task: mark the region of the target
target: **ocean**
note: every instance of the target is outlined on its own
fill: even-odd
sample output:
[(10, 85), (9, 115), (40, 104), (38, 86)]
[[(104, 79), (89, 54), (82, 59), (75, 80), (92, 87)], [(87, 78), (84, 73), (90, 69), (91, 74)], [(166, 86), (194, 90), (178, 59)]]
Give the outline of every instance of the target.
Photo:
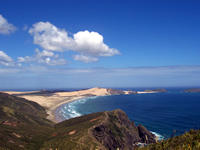
[(83, 99), (78, 100), (73, 102), (61, 105), (56, 111), (56, 114), (59, 119), (64, 120), (91, 113), (112, 110), (117, 109), (121, 109), (126, 112), (131, 121), (134, 121), (136, 125), (141, 124), (158, 136), (161, 139), (165, 139), (177, 135), (179, 135), (191, 129), (200, 129), (200, 93), (186, 93), (181, 90), (174, 89), (164, 93), (139, 94), (131, 95), (117, 95), (109, 96), (91, 97)]

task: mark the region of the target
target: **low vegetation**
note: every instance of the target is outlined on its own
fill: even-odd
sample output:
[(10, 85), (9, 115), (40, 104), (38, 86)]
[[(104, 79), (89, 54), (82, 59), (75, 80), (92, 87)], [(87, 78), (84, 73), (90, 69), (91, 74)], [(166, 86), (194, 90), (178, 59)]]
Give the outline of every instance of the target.
[(139, 148), (139, 150), (200, 150), (200, 130), (190, 130), (190, 131), (185, 133), (185, 134), (178, 136), (165, 140), (159, 142), (155, 144), (151, 144), (142, 148)]
[(33, 150), (38, 148), (42, 145), (42, 141), (46, 139), (47, 136), (52, 132), (53, 126), (53, 122), (50, 121), (46, 119), (46, 115), (45, 109), (36, 103), (20, 98), (6, 94), (2, 93), (0, 93), (0, 145), (1, 149), (11, 149), (15, 150), (22, 149), (33, 149)]

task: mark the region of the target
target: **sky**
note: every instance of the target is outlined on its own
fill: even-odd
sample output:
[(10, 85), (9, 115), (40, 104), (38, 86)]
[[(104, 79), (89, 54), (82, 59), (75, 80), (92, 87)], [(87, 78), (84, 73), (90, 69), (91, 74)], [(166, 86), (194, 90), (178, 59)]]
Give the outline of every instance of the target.
[(0, 89), (27, 89), (60, 88), (77, 88), (102, 87), (199, 87), (200, 82), (200, 1), (196, 0), (111, 0), (52, 0), (45, 0), (41, 1), (37, 0), (21, 0), (15, 1), (11, 0), (1, 1), (0, 11)]

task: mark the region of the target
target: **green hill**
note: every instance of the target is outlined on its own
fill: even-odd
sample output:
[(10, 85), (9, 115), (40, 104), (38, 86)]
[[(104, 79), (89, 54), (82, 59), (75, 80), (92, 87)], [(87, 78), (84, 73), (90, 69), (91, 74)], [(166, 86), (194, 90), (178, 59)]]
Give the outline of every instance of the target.
[(0, 93), (0, 147), (2, 148), (13, 149), (36, 149), (40, 147), (42, 143), (43, 139), (44, 141), (51, 131), (52, 133), (53, 123), (45, 118), (47, 115), (44, 108), (37, 104), (37, 103), (26, 100), (27, 99), (20, 98), (3, 93)]
[[(138, 128), (129, 120), (127, 116), (123, 111), (119, 110), (114, 110), (116, 111), (95, 113), (76, 118), (65, 121), (55, 125), (55, 131), (52, 135), (52, 137), (45, 142), (42, 149), (51, 149), (49, 148), (58, 149), (67, 149), (71, 150), (84, 149), (108, 149), (112, 150), (121, 149), (132, 149), (136, 142), (145, 142), (150, 143), (155, 142), (154, 135), (153, 135), (143, 127), (144, 129), (143, 134), (140, 134)], [(146, 141), (141, 137), (147, 135), (148, 140)]]

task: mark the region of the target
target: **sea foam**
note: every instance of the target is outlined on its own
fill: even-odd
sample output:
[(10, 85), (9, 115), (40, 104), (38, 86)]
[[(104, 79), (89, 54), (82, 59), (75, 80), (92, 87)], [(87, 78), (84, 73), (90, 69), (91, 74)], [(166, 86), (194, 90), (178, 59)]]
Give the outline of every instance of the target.
[(96, 99), (98, 96), (91, 96), (93, 97), (83, 98), (78, 100), (65, 104), (64, 104), (59, 108), (60, 110), (59, 109), (59, 114), (63, 120), (64, 120), (77, 117), (84, 115), (82, 114), (79, 112), (78, 113), (77, 107), (78, 109), (78, 104), (83, 104), (88, 100)]
[(163, 138), (165, 137), (160, 134), (152, 131), (150, 132), (155, 135), (157, 137), (158, 141), (165, 139)]

